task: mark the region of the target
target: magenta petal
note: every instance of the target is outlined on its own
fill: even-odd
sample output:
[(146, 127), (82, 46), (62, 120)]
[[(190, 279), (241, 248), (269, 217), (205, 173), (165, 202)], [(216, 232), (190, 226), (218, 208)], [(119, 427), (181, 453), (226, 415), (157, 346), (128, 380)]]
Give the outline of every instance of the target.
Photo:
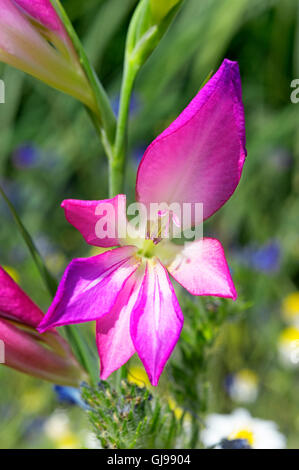
[(16, 5), (10, 0), (0, 0), (0, 9), (1, 13), (0, 18), (0, 53), (2, 49), (11, 55), (18, 56), (19, 50), (16, 38), (24, 37), (33, 44), (39, 44), (40, 41), (38, 33), (34, 30)]
[(5, 271), (4, 269), (0, 267), (0, 316), (20, 322), (30, 326), (35, 327), (43, 320), (43, 313)]
[(223, 248), (221, 244), (217, 239), (205, 238), (186, 245), (181, 252), (167, 268), (169, 272), (174, 278), (178, 282), (193, 295), (201, 295), (225, 297), (235, 300), (238, 296), (232, 279), (230, 273)]
[(137, 353), (143, 363), (152, 385), (156, 386), (166, 363), (172, 352), (178, 340), (183, 324), (183, 316), (174, 291), (173, 287), (163, 266), (157, 261), (155, 265), (149, 262), (147, 268), (139, 298), (139, 300), (133, 310), (131, 317), (131, 336)]
[(62, 23), (60, 19), (52, 5), (50, 0), (13, 0), (13, 2), (23, 9), (26, 13), (39, 22), (44, 26), (49, 29), (60, 34), (63, 38), (66, 34), (66, 33)]
[[(119, 220), (124, 221), (126, 220), (126, 195), (119, 195), (111, 199), (95, 201), (73, 200), (72, 199), (63, 201), (61, 205), (65, 212), (65, 216), (69, 223), (79, 230), (88, 244), (103, 247), (112, 247), (120, 244), (120, 241), (118, 237)], [(103, 228), (106, 230), (107, 236), (103, 237), (106, 233), (101, 234), (101, 230), (97, 230), (101, 221), (100, 218), (107, 216), (109, 226)], [(111, 211), (111, 215), (107, 211)]]
[(124, 286), (114, 306), (110, 312), (102, 318), (97, 321), (97, 344), (101, 365), (101, 379), (106, 380), (110, 374), (126, 363), (135, 352), (135, 348), (132, 341), (130, 333), (130, 321), (131, 313), (137, 301), (142, 283), (144, 270), (140, 267), (128, 280)]
[(43, 321), (39, 326), (38, 331), (43, 332), (51, 327), (88, 321), (95, 320), (103, 316), (109, 312), (113, 306), (120, 291), (126, 281), (138, 267), (138, 262), (134, 255), (136, 248), (128, 246), (109, 251), (93, 257), (84, 259), (75, 259), (70, 263), (65, 272), (61, 281), (54, 299)]
[[(136, 190), (137, 200), (146, 204), (153, 202), (178, 203), (203, 203), (203, 216), (206, 220), (229, 199), (238, 185), (246, 155), (245, 142), (245, 123), (241, 92), (241, 83), (238, 64), (225, 59), (220, 68), (182, 113), (148, 148), (140, 164), (137, 177)], [(203, 221), (193, 218), (193, 225)]]

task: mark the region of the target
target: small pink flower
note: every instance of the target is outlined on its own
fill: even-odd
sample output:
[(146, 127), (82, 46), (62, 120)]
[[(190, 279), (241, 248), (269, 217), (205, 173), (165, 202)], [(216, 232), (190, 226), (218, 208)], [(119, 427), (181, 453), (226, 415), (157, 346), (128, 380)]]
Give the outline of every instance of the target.
[[(95, 228), (99, 220), (98, 208), (107, 201), (85, 201), (67, 200), (62, 203), (67, 220), (78, 229), (89, 244), (104, 247), (119, 247), (87, 259), (75, 259), (67, 267), (53, 302), (46, 316), (38, 328), (41, 332), (51, 327), (74, 323), (97, 320), (97, 342), (101, 363), (101, 378), (105, 379), (114, 371), (124, 364), (137, 351), (152, 384), (156, 386), (166, 363), (178, 340), (183, 324), (183, 316), (168, 273), (193, 295), (210, 295), (236, 299), (237, 295), (220, 241), (209, 238), (204, 238), (180, 247), (167, 240), (160, 241), (148, 239), (136, 241), (109, 237), (102, 239), (97, 237)], [(225, 60), (218, 71), (181, 114), (148, 148), (139, 166), (136, 187), (136, 200), (147, 205), (154, 202), (179, 203), (203, 203), (203, 216), (206, 220), (229, 199), (238, 185), (246, 155), (245, 144), (245, 124), (241, 93), (241, 82), (237, 63)], [(119, 195), (108, 201), (118, 210), (123, 210), (125, 215), (125, 195)], [(202, 222), (194, 216), (191, 225)]]
[(93, 109), (95, 104), (89, 84), (81, 67), (80, 62), (71, 40), (64, 26), (49, 0), (0, 0), (0, 60), (29, 74), (43, 81), (49, 85), (71, 95)]
[(0, 339), (3, 343), (4, 347), (4, 355), (5, 365), (25, 373), (62, 385), (69, 385), (78, 386), (84, 377), (81, 368), (73, 356), (67, 344), (61, 336), (53, 329), (44, 334), (37, 333), (36, 328), (44, 317), (42, 312), (20, 288), (6, 272), (3, 268), (0, 267)]

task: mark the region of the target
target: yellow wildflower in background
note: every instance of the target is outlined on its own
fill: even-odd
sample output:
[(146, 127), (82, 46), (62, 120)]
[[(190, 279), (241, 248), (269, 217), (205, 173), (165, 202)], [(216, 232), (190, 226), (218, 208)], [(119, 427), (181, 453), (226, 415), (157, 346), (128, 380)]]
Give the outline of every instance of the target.
[(294, 326), (292, 326), (285, 328), (281, 333), (279, 338), (279, 342), (282, 343), (291, 343), (291, 342), (299, 340), (299, 328), (298, 328)]
[(234, 374), (231, 379), (231, 382), (228, 387), (228, 392), (230, 396), (234, 401), (242, 403), (251, 403), (255, 401), (257, 397), (258, 393), (258, 378), (257, 374), (253, 371), (249, 369), (242, 369)]
[(72, 432), (70, 424), (69, 418), (65, 412), (61, 411), (55, 411), (47, 420), (44, 425), (44, 431), (46, 435), (54, 444), (55, 448), (60, 449), (72, 449), (81, 448), (82, 444), (76, 435)]
[(151, 387), (148, 377), (143, 367), (139, 366), (131, 366), (128, 371), (128, 376), (127, 378), (129, 383), (134, 384), (142, 388), (144, 387), (148, 388)]
[(178, 405), (175, 400), (171, 397), (168, 400), (168, 404), (170, 408), (173, 412), (175, 416), (178, 420), (180, 420), (184, 412), (184, 410), (180, 407)]
[(3, 266), (3, 268), (15, 282), (19, 284), (20, 280), (20, 277), (16, 269), (10, 266)]
[(290, 294), (284, 299), (282, 306), (282, 310), (284, 318), (290, 323), (294, 323), (299, 325), (299, 293), (298, 291)]

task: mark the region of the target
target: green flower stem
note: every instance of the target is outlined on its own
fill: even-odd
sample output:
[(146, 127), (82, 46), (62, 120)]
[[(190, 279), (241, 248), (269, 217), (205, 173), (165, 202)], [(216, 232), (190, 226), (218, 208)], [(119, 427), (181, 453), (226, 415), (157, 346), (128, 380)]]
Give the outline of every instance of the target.
[[(112, 151), (108, 158), (109, 162), (109, 197), (113, 197), (123, 192), (125, 169), (127, 138), (127, 134), (129, 111), (131, 97), (135, 80), (140, 67), (134, 60), (130, 60), (129, 54), (127, 54), (125, 60), (124, 70), (121, 91), (119, 113), (117, 124), (115, 142)], [(123, 366), (115, 372), (116, 389), (119, 393), (121, 385), (121, 381), (126, 375)]]
[[(127, 140), (127, 134), (129, 111), (130, 101), (133, 88), (136, 77), (141, 67), (158, 44), (166, 29), (166, 26), (159, 30), (159, 25), (150, 23), (149, 18), (150, 11), (149, 7), (148, 0), (141, 0), (138, 4), (132, 18), (127, 35), (126, 48), (123, 77), (121, 90), (119, 114), (117, 122), (115, 139), (112, 151), (112, 156), (109, 160), (110, 182), (109, 180), (110, 198), (123, 191), (124, 178), (125, 170), (125, 163)], [(173, 10), (177, 11), (178, 7)]]
[(135, 34), (139, 18), (139, 13), (143, 8), (144, 0), (137, 5), (130, 24), (127, 36), (123, 75), (120, 97), (119, 116), (118, 114), (115, 139), (112, 151), (112, 155), (109, 161), (109, 192), (111, 197), (123, 192), (125, 169), (125, 164), (127, 140), (127, 135), (129, 111), (130, 102), (134, 84), (136, 77), (141, 65), (138, 55), (134, 53), (135, 39)]

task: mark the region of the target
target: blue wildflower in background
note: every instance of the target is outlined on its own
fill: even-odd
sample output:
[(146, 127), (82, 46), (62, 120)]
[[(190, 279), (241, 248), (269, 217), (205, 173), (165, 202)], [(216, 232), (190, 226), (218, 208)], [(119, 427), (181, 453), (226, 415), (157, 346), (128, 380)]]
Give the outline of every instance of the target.
[[(132, 93), (132, 95), (130, 103), (129, 112), (131, 117), (138, 113), (141, 107), (141, 103), (139, 98), (137, 94), (136, 93)], [(117, 95), (113, 98), (112, 99), (111, 104), (113, 112), (114, 112), (115, 116), (118, 116), (120, 103), (120, 95)]]
[(14, 166), (19, 169), (24, 169), (31, 168), (36, 166), (39, 160), (39, 152), (37, 148), (30, 144), (23, 144), (17, 148), (13, 154), (12, 158)]
[(132, 159), (134, 164), (139, 165), (143, 156), (145, 152), (147, 147), (145, 145), (141, 145), (136, 147), (132, 150), (131, 156), (132, 154)]
[(237, 439), (231, 440), (227, 439), (223, 439), (220, 444), (220, 448), (223, 449), (238, 449), (236, 450), (243, 449), (251, 449), (251, 447), (246, 439)]
[(278, 271), (280, 267), (281, 257), (281, 251), (280, 244), (276, 241), (271, 241), (258, 248), (256, 244), (252, 244), (245, 247), (236, 251), (236, 257), (239, 262), (244, 265), (254, 270), (266, 273), (273, 273)]
[(288, 149), (279, 147), (279, 148), (274, 149), (269, 155), (269, 159), (273, 167), (274, 167), (279, 171), (287, 170), (291, 168), (294, 164), (294, 157), (290, 152)]

